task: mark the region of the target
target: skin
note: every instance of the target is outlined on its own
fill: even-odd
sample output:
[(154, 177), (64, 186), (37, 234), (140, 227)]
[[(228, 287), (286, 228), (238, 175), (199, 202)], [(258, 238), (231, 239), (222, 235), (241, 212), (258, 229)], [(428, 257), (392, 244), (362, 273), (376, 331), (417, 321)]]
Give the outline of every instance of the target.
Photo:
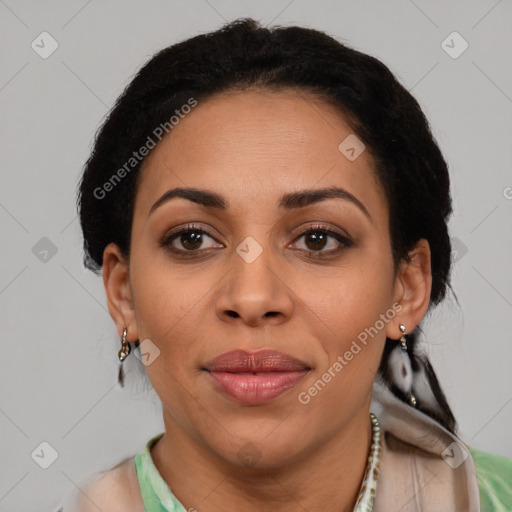
[[(350, 162), (337, 147), (353, 131), (339, 111), (305, 91), (287, 90), (279, 92), (256, 90), (217, 95), (199, 103), (150, 154), (144, 163), (136, 197), (129, 262), (113, 243), (105, 248), (103, 275), (108, 304), (120, 336), (127, 325), (129, 342), (150, 339), (161, 353), (145, 370), (163, 405), (165, 436), (152, 448), (152, 457), (161, 475), (184, 506), (202, 512), (227, 510), (324, 511), (352, 510), (363, 477), (371, 441), (370, 406), (372, 387), (387, 336), (398, 340), (402, 323), (410, 333), (427, 312), (431, 287), (429, 245), (421, 239), (410, 254), (412, 260), (393, 267), (388, 206), (384, 191), (374, 172), (369, 150)], [(269, 403), (256, 406), (241, 405), (215, 390), (202, 366), (215, 356), (236, 349), (258, 350), (276, 349), (307, 362), (312, 370), (297, 385)], [(402, 309), (306, 406), (298, 402), (298, 393), (308, 390), (365, 329), (396, 304)], [(337, 186), (353, 194), (367, 209), (370, 219), (349, 200), (332, 198), (305, 207), (286, 210), (277, 205), (283, 193)], [(180, 258), (158, 243), (174, 228), (193, 222), (210, 232), (189, 259)], [(195, 187), (220, 193), (230, 205), (223, 212), (182, 198), (169, 199), (149, 214), (152, 205), (168, 190), (175, 187)], [(318, 222), (351, 239), (353, 243), (337, 254), (332, 253), (344, 245), (331, 236), (318, 247), (305, 232)], [(235, 250), (247, 236), (254, 237), (264, 252), (249, 264)], [(257, 455), (249, 466), (238, 457), (251, 442)], [(192, 244), (182, 245), (179, 235), (172, 244), (185, 252)], [(319, 259), (307, 253), (315, 250), (329, 255)]]

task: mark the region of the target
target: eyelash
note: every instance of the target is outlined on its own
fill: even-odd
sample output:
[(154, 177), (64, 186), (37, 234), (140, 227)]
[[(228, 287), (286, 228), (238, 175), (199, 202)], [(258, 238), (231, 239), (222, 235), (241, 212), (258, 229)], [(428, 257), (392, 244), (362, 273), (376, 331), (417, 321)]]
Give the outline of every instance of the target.
[[(346, 236), (329, 228), (328, 226), (318, 224), (309, 227), (298, 235), (294, 240), (294, 243), (302, 237), (311, 233), (317, 233), (327, 235), (337, 240), (342, 246), (339, 248), (328, 251), (322, 251), (302, 250), (310, 257), (319, 259), (336, 255), (344, 251), (353, 245), (352, 240)], [(208, 235), (210, 238), (215, 239), (213, 235), (203, 228), (196, 224), (190, 224), (182, 228), (163, 237), (159, 244), (162, 247), (171, 251), (172, 253), (177, 254), (184, 258), (192, 257), (196, 257), (195, 254), (203, 250), (200, 249), (196, 250), (184, 250), (178, 249), (172, 246), (172, 242), (181, 235), (185, 233), (198, 233)]]

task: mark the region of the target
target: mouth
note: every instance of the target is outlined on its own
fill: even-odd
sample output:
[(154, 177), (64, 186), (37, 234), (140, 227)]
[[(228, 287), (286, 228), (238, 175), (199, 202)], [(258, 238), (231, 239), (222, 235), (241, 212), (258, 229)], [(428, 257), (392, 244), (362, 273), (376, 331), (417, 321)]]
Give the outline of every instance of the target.
[(257, 405), (268, 403), (296, 385), (308, 374), (311, 369), (305, 362), (281, 352), (270, 350), (264, 350), (257, 352), (251, 352), (236, 350), (221, 355), (208, 362), (203, 369), (209, 373), (213, 385), (218, 391), (236, 401), (248, 405)]

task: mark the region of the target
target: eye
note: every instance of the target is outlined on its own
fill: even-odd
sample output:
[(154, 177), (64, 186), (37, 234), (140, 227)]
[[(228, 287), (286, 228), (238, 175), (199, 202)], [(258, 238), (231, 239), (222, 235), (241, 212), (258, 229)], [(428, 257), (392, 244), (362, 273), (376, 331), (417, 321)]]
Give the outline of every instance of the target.
[(224, 247), (223, 245), (218, 243), (206, 230), (196, 225), (189, 225), (168, 234), (159, 242), (160, 246), (165, 247), (173, 252), (182, 254), (198, 252), (216, 247)]
[(346, 236), (325, 226), (318, 225), (311, 227), (300, 234), (294, 241), (304, 239), (302, 244), (303, 248), (299, 247), (299, 250), (303, 250), (309, 255), (315, 257), (323, 257), (337, 254), (351, 246), (353, 242)]

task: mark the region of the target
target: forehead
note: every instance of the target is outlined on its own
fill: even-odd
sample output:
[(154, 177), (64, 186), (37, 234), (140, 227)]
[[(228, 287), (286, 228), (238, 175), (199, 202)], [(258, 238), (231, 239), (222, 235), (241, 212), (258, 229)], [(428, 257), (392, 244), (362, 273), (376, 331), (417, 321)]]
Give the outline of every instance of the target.
[(341, 186), (367, 203), (368, 210), (385, 208), (383, 192), (374, 172), (370, 152), (365, 149), (356, 159), (349, 159), (343, 151), (348, 140), (352, 147), (355, 134), (340, 110), (308, 92), (290, 89), (277, 92), (265, 90), (249, 90), (218, 94), (199, 103), (189, 114), (185, 115), (166, 137), (161, 141), (144, 162), (138, 188), (137, 203), (147, 208), (170, 188), (178, 186), (208, 188), (219, 191), (234, 204), (252, 198), (280, 196), (293, 190)]

